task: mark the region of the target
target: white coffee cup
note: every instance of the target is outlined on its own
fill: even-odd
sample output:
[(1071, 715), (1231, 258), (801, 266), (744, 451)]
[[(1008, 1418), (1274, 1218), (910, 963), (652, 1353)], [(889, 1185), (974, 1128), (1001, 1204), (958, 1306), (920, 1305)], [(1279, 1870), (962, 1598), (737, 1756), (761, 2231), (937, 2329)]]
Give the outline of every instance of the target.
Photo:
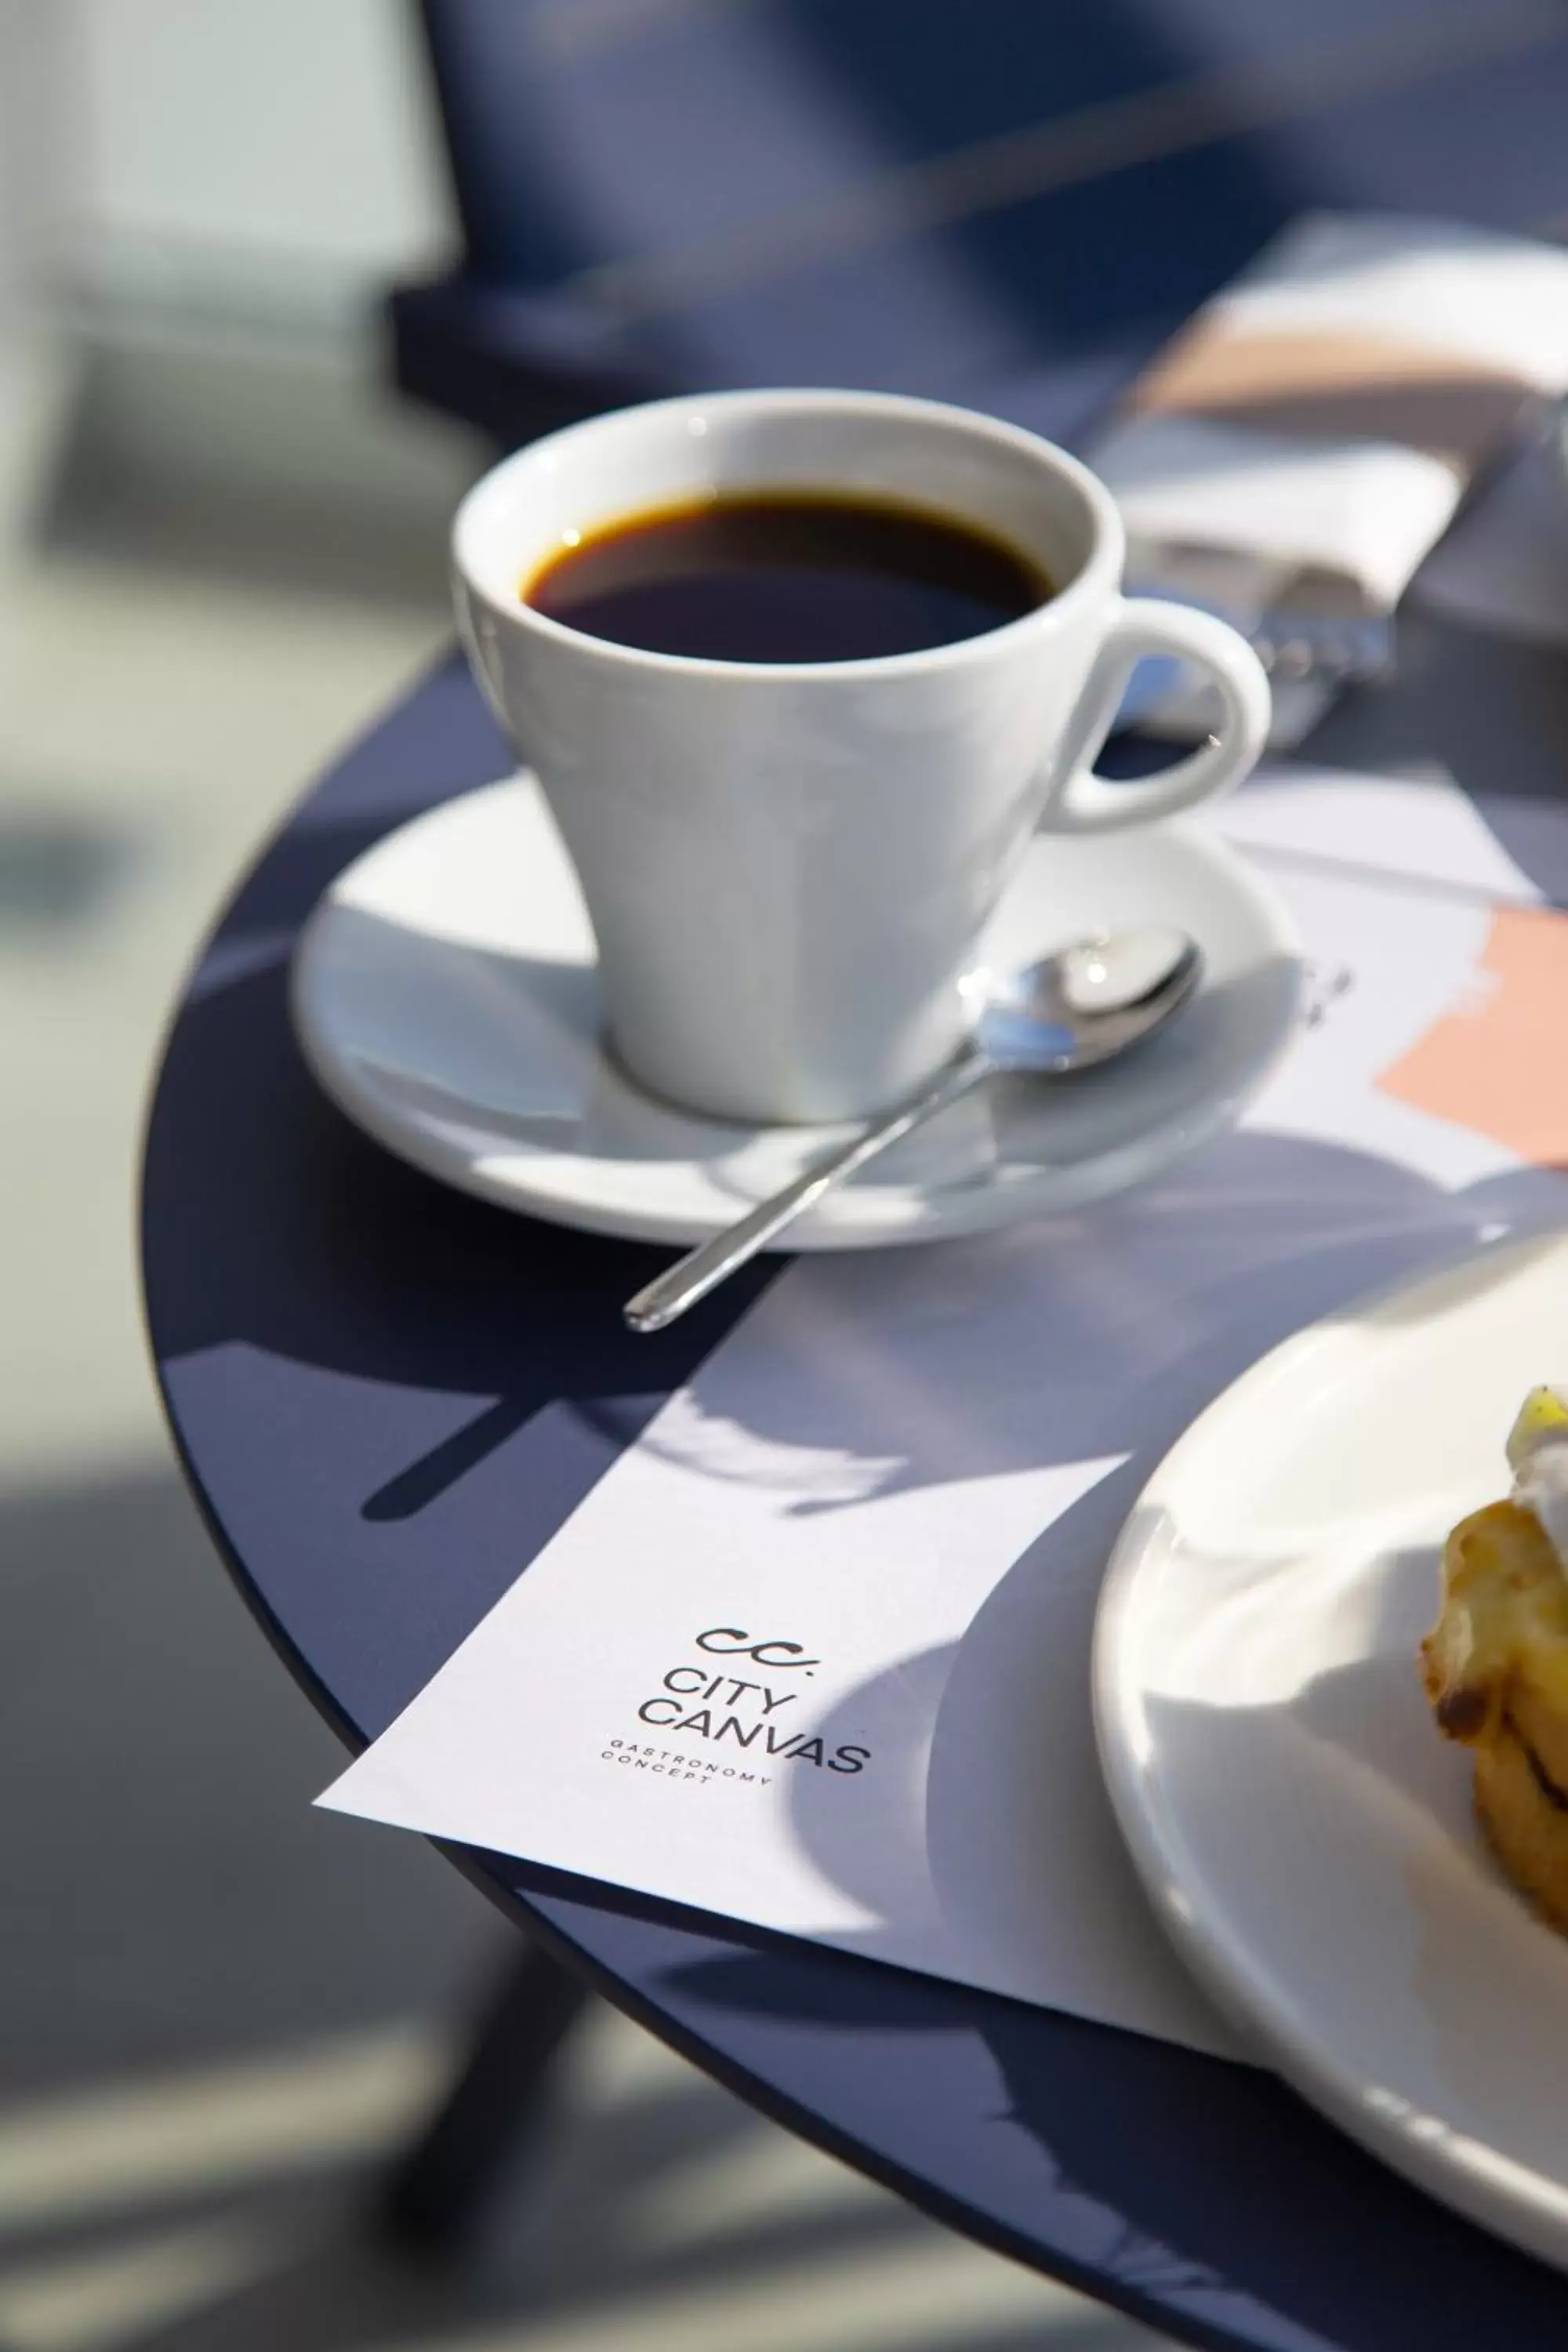
[[(1157, 820), (1228, 790), (1255, 764), (1268, 729), (1265, 672), (1240, 635), (1190, 607), (1122, 598), (1123, 530), (1110, 494), (1079, 462), (1028, 432), (956, 407), (882, 394), (782, 390), (679, 398), (608, 414), (536, 441), (489, 472), (465, 499), (454, 524), (455, 595), (471, 663), (511, 741), (537, 773), (578, 874), (597, 939), (612, 1046), (630, 1074), (655, 1093), (714, 1117), (746, 1122), (829, 1121), (873, 1112), (914, 1087), (958, 1045), (966, 1024), (959, 982), (1031, 832), (1090, 832)], [(563, 546), (623, 518), (717, 493), (793, 488), (855, 494), (933, 509), (1000, 536), (1045, 570), (1058, 593), (1025, 616), (968, 640), (890, 658), (803, 665), (707, 660), (628, 648), (569, 627), (524, 604), (521, 588)], [(1149, 781), (1110, 783), (1091, 772), (1133, 662), (1146, 654), (1188, 657), (1217, 685), (1224, 716), (1207, 744)]]

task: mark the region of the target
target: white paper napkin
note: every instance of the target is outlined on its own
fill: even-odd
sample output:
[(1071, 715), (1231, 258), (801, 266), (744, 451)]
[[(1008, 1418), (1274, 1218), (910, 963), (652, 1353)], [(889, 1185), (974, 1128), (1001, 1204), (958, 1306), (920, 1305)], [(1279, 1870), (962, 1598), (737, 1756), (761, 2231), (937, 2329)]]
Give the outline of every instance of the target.
[[(1181, 596), (1217, 611), (1277, 653), (1278, 741), (1298, 740), (1339, 684), (1331, 656), (1342, 646), (1347, 669), (1373, 663), (1388, 641), (1382, 627), (1477, 477), (1536, 425), (1546, 401), (1568, 391), (1568, 254), (1547, 245), (1467, 226), (1394, 216), (1318, 214), (1297, 220), (1158, 357), (1089, 457), (1116, 495), (1129, 532), (1129, 581), (1138, 591)], [(1184, 693), (1145, 715), (1178, 733), (1207, 723), (1207, 707)]]

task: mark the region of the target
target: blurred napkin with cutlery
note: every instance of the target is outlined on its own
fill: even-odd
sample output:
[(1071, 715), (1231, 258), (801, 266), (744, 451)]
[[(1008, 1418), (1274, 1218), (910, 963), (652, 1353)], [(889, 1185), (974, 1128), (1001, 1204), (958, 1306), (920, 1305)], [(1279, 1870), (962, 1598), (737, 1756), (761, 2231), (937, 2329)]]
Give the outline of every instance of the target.
[[(1299, 217), (1187, 324), (1137, 381), (1089, 457), (1117, 497), (1129, 533), (1128, 584), (1131, 592), (1174, 596), (1224, 614), (1255, 642), (1274, 678), (1277, 744), (1298, 741), (1342, 685), (1389, 667), (1394, 607), (1479, 475), (1540, 428), (1550, 403), (1568, 391), (1568, 251), (1531, 239), (1468, 226), (1394, 215), (1321, 214)], [(1202, 695), (1165, 673), (1129, 715), (1155, 732), (1190, 736), (1209, 724)]]

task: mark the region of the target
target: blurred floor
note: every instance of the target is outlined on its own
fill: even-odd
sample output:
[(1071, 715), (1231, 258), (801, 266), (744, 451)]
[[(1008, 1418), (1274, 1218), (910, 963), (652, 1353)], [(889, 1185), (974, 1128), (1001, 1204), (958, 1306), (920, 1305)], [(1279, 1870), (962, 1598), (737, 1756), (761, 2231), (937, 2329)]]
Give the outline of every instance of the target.
[(479, 2252), (458, 2277), (422, 2273), (376, 2249), (363, 2222), (367, 2190), (439, 2091), (455, 2022), (510, 1941), (487, 1907), (421, 1843), (309, 1810), (338, 1754), (234, 1599), (170, 1465), (137, 1329), (132, 1228), (135, 1129), (161, 1024), (194, 944), (236, 871), (300, 786), (447, 638), (438, 513), (411, 499), (397, 558), (343, 515), (324, 541), (262, 500), (180, 499), (81, 446), (82, 387), (42, 362), (0, 389), (0, 1229), (5, 1250), (0, 1351), (0, 2352), (268, 2352), (407, 2346), (466, 2352), (960, 2352), (1131, 2347), (1154, 2339), (948, 2235), (752, 2115), (632, 2027), (601, 2010), (573, 2048), (549, 2141), (521, 2159)]

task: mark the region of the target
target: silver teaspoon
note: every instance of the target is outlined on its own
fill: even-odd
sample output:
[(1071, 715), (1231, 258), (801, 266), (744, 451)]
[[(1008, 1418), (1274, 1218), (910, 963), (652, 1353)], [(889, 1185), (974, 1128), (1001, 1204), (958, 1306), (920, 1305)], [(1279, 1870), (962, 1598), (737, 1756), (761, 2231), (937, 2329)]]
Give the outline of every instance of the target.
[(632, 1330), (647, 1334), (664, 1328), (763, 1248), (826, 1193), (889, 1147), (994, 1076), (1005, 1074), (1062, 1075), (1108, 1061), (1154, 1033), (1193, 995), (1202, 973), (1202, 951), (1187, 935), (1168, 927), (1151, 927), (1084, 940), (1012, 975), (979, 974), (968, 984), (981, 1004), (973, 1034), (921, 1089), (722, 1232), (691, 1250), (626, 1303), (623, 1316)]

